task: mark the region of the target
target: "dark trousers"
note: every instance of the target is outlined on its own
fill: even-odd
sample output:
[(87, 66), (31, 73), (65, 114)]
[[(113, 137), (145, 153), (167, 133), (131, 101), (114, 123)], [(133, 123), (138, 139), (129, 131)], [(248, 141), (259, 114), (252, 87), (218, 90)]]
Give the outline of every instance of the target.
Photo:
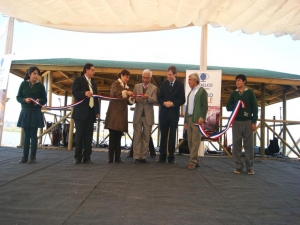
[(119, 160), (121, 157), (121, 141), (122, 133), (121, 131), (117, 131), (115, 130), (109, 129), (109, 146), (108, 159), (112, 161), (115, 156), (115, 161)]
[(29, 153), (30, 139), (31, 141), (31, 151), (30, 158), (35, 159), (36, 155), (37, 147), (37, 133), (38, 127), (26, 127), (28, 128), (23, 128), (24, 130), (24, 140), (23, 157), (24, 159), (28, 159)]
[[(91, 146), (93, 137), (94, 115), (94, 109), (89, 108), (88, 111), (88, 117), (84, 120), (74, 120), (76, 128), (75, 143), (75, 159), (81, 161), (83, 157), (83, 159), (90, 159), (90, 156), (92, 152), (92, 148)], [(83, 149), (84, 146), (84, 151)]]
[[(174, 154), (175, 148), (176, 130), (178, 126), (178, 118), (175, 120), (169, 117), (167, 117), (165, 118), (160, 120), (160, 128), (161, 132), (160, 149), (159, 148), (160, 155), (160, 159), (162, 160), (166, 160), (167, 148), (167, 143), (168, 145), (168, 161), (172, 161), (175, 159)], [(168, 136), (169, 137), (169, 141), (168, 138)]]

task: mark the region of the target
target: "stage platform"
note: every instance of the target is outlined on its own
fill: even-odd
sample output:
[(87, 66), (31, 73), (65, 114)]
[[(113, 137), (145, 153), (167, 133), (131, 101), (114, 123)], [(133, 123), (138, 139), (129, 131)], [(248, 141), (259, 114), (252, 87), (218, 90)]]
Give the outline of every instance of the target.
[(37, 150), (37, 164), (18, 164), (22, 154), (22, 149), (5, 147), (0, 147), (0, 225), (22, 224), (31, 225), (59, 225), (118, 224), (131, 225), (140, 224), (147, 225), (176, 224), (180, 225), (197, 224), (205, 225), (228, 224), (232, 225), (269, 224), (299, 224), (300, 218), (299, 210), (300, 202), (300, 160), (282, 159), (255, 159), (255, 175), (249, 175), (245, 172), (238, 174), (233, 174), (234, 166), (233, 160), (225, 156), (206, 156), (201, 158), (200, 167), (192, 171), (186, 169), (189, 155), (176, 155), (177, 164), (161, 164), (150, 158), (148, 163), (135, 165), (132, 158), (126, 158), (127, 154), (122, 154), (125, 164), (106, 164), (107, 154), (106, 149), (94, 151), (92, 155), (93, 165), (73, 165), (73, 159), (74, 151), (62, 150)]

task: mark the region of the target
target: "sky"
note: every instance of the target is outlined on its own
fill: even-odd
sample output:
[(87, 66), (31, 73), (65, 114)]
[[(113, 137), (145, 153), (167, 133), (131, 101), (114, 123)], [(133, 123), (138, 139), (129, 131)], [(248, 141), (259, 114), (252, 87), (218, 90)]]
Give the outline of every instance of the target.
[[(103, 59), (108, 60), (134, 61), (155, 62), (190, 64), (200, 64), (200, 51), (201, 27), (192, 27), (163, 31), (132, 33), (86, 33), (66, 31), (43, 27), (38, 26), (22, 22), (15, 21), (14, 32), (13, 47), (14, 59), (55, 58)], [(274, 37), (274, 35), (262, 36), (257, 33), (252, 35), (248, 35), (240, 31), (230, 33), (224, 28), (214, 28), (208, 25), (208, 50), (207, 61), (209, 66), (221, 66), (241, 68), (261, 69), (296, 74), (300, 75), (300, 68), (299, 64), (300, 54), (300, 41), (293, 41), (290, 36)], [(19, 114), (20, 106), (15, 99), (16, 93), (20, 83), (22, 80), (14, 75), (10, 75), (8, 89), (8, 96), (10, 99), (6, 105), (5, 120), (13, 121), (17, 119)], [(298, 115), (300, 104), (300, 99), (287, 101), (287, 118), (290, 120), (298, 120)], [(267, 107), (267, 118), (271, 118), (275, 115), (279, 120), (281, 103)], [(0, 39), (0, 51), (4, 52), (5, 42), (6, 35)], [(0, 16), (0, 28), (9, 19), (6, 17)], [(59, 105), (58, 98), (62, 96), (53, 97), (53, 106)], [(101, 113), (103, 118), (105, 114)]]

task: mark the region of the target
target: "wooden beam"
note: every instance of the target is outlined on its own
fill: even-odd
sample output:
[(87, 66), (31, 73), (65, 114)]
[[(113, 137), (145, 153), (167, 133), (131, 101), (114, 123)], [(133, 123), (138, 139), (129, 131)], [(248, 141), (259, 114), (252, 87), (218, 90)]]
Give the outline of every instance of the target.
[(60, 71), (57, 71), (66, 78), (71, 79), (70, 76), (66, 75), (64, 72)]
[(43, 77), (51, 72), (48, 70), (46, 71), (44, 71), (41, 75), (41, 77)]
[(58, 83), (52, 83), (52, 85), (64, 91), (64, 92), (67, 91), (71, 91), (71, 88), (69, 87), (64, 86)]
[(60, 77), (62, 78), (53, 79), (53, 82), (57, 83), (62, 82), (68, 80), (74, 81), (71, 79), (73, 78)]

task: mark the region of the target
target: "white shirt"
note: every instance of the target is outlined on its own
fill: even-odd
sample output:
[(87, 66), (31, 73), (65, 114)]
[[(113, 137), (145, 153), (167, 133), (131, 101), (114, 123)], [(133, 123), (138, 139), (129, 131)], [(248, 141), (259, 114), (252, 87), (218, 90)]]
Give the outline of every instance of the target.
[(197, 87), (192, 88), (190, 93), (188, 101), (189, 101), (188, 110), (188, 115), (192, 115), (194, 110), (194, 101), (195, 95), (199, 89), (200, 87), (200, 85), (195, 86)]

